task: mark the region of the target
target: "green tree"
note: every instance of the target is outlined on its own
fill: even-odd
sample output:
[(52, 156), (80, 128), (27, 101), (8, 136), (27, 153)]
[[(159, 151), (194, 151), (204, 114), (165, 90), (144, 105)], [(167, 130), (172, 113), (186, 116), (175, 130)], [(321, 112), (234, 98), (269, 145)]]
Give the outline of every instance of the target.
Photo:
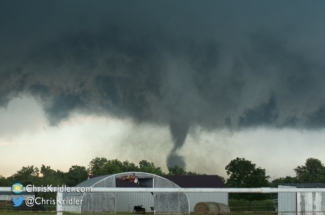
[[(169, 167), (168, 168), (168, 175), (201, 175), (199, 174), (194, 172), (188, 171), (188, 172), (186, 171), (182, 168), (176, 165), (173, 166)], [(204, 173), (203, 175), (205, 175)]]
[(70, 167), (69, 171), (66, 174), (66, 182), (67, 186), (75, 186), (80, 183), (88, 179), (88, 173), (85, 167), (83, 166), (73, 165), (75, 166)]
[(106, 174), (112, 174), (124, 172), (123, 163), (120, 161), (116, 159), (112, 160), (108, 160), (106, 164), (105, 165)]
[(226, 183), (226, 179), (224, 177), (220, 176), (218, 176), (225, 185)]
[[(99, 158), (97, 157), (91, 161), (88, 168), (88, 172), (94, 175), (98, 175), (113, 174), (123, 172), (133, 172), (137, 171), (146, 172), (159, 175), (163, 175), (165, 174), (161, 169), (160, 167), (156, 167), (153, 162), (145, 161), (147, 160), (142, 160), (139, 162), (139, 166), (138, 166), (131, 162), (127, 161), (127, 160), (122, 162), (116, 159), (112, 160), (108, 160), (105, 158)], [(167, 173), (170, 175), (199, 175), (196, 173), (191, 171), (187, 172), (183, 169), (182, 168), (175, 165), (176, 166), (170, 167), (168, 168), (169, 172)]]
[(141, 160), (139, 163), (139, 171), (144, 172), (160, 175), (163, 175), (163, 173), (160, 167), (155, 167), (155, 166), (153, 162), (149, 162), (145, 160)]
[(8, 179), (1, 175), (0, 176), (0, 186), (10, 186), (11, 184), (11, 183)]
[(42, 165), (41, 169), (40, 173), (41, 171), (42, 176), (39, 181), (39, 185), (47, 186), (48, 185), (57, 186), (61, 186), (65, 184), (64, 178), (62, 178), (62, 172), (58, 170), (56, 171), (54, 170), (49, 166)]
[[(261, 187), (269, 186), (269, 181), (268, 183), (269, 176), (267, 176), (264, 169), (258, 167), (250, 161), (246, 160), (243, 158), (236, 158), (229, 163), (226, 167), (226, 171), (229, 176), (227, 183), (228, 187), (248, 188)], [(230, 197), (237, 199), (244, 199), (250, 201), (250, 206), (254, 200), (264, 199), (270, 197), (270, 195), (260, 194), (231, 194)]]
[[(39, 186), (47, 186), (51, 185), (52, 187), (61, 186), (65, 184), (65, 182), (62, 177), (61, 172), (62, 171), (57, 171), (53, 169), (49, 166), (42, 165), (41, 168), (40, 172), (42, 175), (36, 183), (34, 183), (34, 185)], [(40, 192), (42, 193), (37, 193), (36, 195), (47, 199), (51, 198), (55, 198), (56, 194), (57, 193), (47, 192)]]
[(22, 167), (23, 168), (13, 175), (9, 177), (8, 178), (8, 179), (11, 183), (18, 182), (22, 183), (25, 187), (28, 184), (35, 184), (39, 182), (39, 169), (36, 167), (32, 166)]
[(68, 183), (69, 185), (68, 173), (66, 173), (60, 170), (56, 170), (56, 174), (57, 176), (60, 180), (61, 182), (62, 180), (62, 185), (65, 185), (69, 186)]
[(44, 176), (43, 177), (49, 176), (56, 175), (56, 171), (50, 168), (52, 167), (43, 165), (42, 164), (41, 169), (40, 173)]
[(297, 183), (297, 179), (296, 177), (286, 176), (287, 177), (282, 177), (272, 180), (271, 185), (270, 183), (271, 187), (278, 187), (278, 185), (282, 184), (286, 184)]
[(91, 161), (90, 162), (88, 170), (89, 173), (93, 175), (103, 175), (107, 174), (105, 167), (105, 165), (106, 165), (108, 161), (107, 159), (102, 157), (102, 158), (97, 157), (95, 158)]
[(139, 171), (139, 167), (137, 166), (133, 163), (126, 160), (127, 161), (123, 161), (121, 166), (122, 172), (126, 172)]
[(306, 161), (305, 165), (299, 166), (298, 167), (294, 169), (296, 173), (296, 177), (298, 182), (303, 183), (324, 183), (325, 181), (325, 168), (322, 162), (319, 160), (315, 158), (308, 158)]
[(112, 160), (108, 160), (105, 158), (99, 158), (97, 157), (91, 161), (89, 165), (88, 172), (94, 175), (98, 175), (113, 174), (123, 172), (135, 171), (139, 171), (139, 168), (133, 163), (128, 161), (124, 161), (122, 162), (116, 159)]
[(168, 175), (185, 175), (187, 174), (185, 170), (182, 168), (176, 165), (174, 166), (168, 167)]

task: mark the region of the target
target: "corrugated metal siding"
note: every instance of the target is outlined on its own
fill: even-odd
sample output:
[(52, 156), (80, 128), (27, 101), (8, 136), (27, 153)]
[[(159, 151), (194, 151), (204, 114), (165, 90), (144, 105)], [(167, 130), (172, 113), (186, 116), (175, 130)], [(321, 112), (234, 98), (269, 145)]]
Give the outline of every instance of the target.
[(115, 193), (110, 193), (107, 192), (103, 193), (85, 193), (85, 195), (83, 197), (83, 202), (81, 206), (81, 211), (82, 213), (87, 212), (85, 213), (104, 212), (115, 212)]
[[(297, 203), (296, 194), (297, 193), (278, 193), (278, 215), (294, 215), (296, 214), (297, 206), (296, 201)], [(290, 186), (286, 186), (280, 185), (277, 187), (282, 188), (294, 188), (296, 187)]]
[[(62, 210), (66, 212), (81, 213), (81, 204), (76, 205), (66, 204), (62, 204)], [(63, 193), (63, 197), (61, 197), (65, 200), (73, 199), (83, 200), (83, 193)]]
[(325, 211), (325, 193), (320, 194), (322, 195), (322, 199), (321, 204), (322, 211)]
[(146, 212), (150, 212), (151, 211), (150, 207), (154, 207), (154, 198), (152, 194), (150, 193), (137, 193), (131, 192), (133, 193), (117, 193), (116, 203), (118, 212), (133, 212), (133, 207), (138, 205), (142, 205), (146, 210)]
[(323, 193), (315, 192), (311, 193), (297, 193), (297, 207), (298, 215), (312, 214), (315, 215), (325, 215), (324, 208), (324, 198), (323, 200), (324, 195)]
[[(154, 204), (155, 212), (159, 214), (165, 213), (182, 214), (188, 213), (189, 209), (188, 201), (187, 196), (183, 193), (156, 193), (155, 195), (155, 199)], [(154, 177), (154, 187), (173, 187), (178, 188), (179, 186), (173, 182), (169, 180), (159, 176), (155, 176), (157, 177)]]
[(155, 204), (154, 209), (155, 207), (155, 213), (162, 214), (185, 214), (189, 212), (189, 208), (188, 201), (187, 197), (185, 193), (156, 193), (155, 198)]
[(197, 203), (200, 202), (213, 202), (222, 203), (228, 205), (228, 193), (186, 193), (189, 199), (190, 205), (190, 211), (193, 212), (194, 212), (194, 208)]
[[(81, 211), (84, 212), (113, 212), (116, 210), (115, 199), (116, 193), (111, 193), (106, 192), (102, 193), (85, 193), (83, 197), (83, 203), (81, 207)], [(114, 175), (110, 175), (107, 177), (101, 178), (95, 182), (95, 184), (91, 187), (116, 187), (115, 184), (115, 177)]]

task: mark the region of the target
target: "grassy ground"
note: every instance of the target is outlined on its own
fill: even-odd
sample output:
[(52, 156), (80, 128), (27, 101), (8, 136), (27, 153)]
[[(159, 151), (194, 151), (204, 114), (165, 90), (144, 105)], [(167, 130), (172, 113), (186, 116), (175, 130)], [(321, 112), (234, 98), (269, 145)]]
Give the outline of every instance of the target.
[[(25, 215), (23, 214), (30, 215), (54, 215), (57, 213), (55, 212), (30, 212), (22, 211), (18, 212), (14, 211), (0, 211), (0, 214), (3, 215)], [(260, 215), (258, 214), (263, 215), (269, 214), (270, 215), (272, 213), (260, 212), (253, 212), (249, 213), (249, 212), (244, 213), (240, 212), (233, 212), (229, 213), (226, 214), (230, 215), (247, 215), (249, 214)], [(95, 214), (102, 215), (112, 215), (115, 213), (97, 213)], [(63, 214), (66, 215), (79, 215), (81, 214), (65, 213)], [(133, 214), (127, 214), (119, 213), (116, 215), (135, 215)], [(194, 215), (196, 214), (192, 214), (190, 215)], [(165, 213), (164, 215), (166, 215)], [(200, 215), (202, 215), (201, 213)]]
[(229, 203), (230, 211), (246, 211), (244, 212), (253, 211), (258, 211), (273, 212), (274, 210), (273, 200), (271, 199), (265, 200), (253, 201), (251, 206), (250, 207), (250, 202), (245, 200), (235, 200), (229, 199)]
[[(245, 215), (252, 214), (256, 215), (271, 214), (275, 214), (273, 207), (273, 202), (274, 201), (270, 200), (253, 201), (251, 208), (248, 201), (240, 200), (234, 200), (230, 199), (229, 201), (230, 213), (227, 214), (236, 215)], [(55, 205), (45, 207), (48, 212), (22, 211), (15, 210), (12, 206), (5, 207), (1, 207), (0, 210), (0, 215), (56, 215), (55, 208), (56, 210)], [(111, 215), (116, 213), (93, 213), (96, 215)], [(136, 214), (128, 213), (117, 213), (117, 215), (134, 215)], [(65, 213), (63, 214), (66, 215), (79, 215), (81, 214)], [(149, 214), (151, 213), (146, 213)]]

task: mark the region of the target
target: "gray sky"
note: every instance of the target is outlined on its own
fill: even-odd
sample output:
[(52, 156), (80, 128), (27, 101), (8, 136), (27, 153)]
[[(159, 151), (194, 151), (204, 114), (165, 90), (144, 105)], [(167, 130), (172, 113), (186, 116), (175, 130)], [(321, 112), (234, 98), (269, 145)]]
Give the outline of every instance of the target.
[(293, 169), (304, 162), (309, 156), (323, 159), (320, 153), (324, 147), (322, 142), (325, 122), (324, 64), (325, 5), (323, 1), (206, 1), (39, 1), (0, 1), (0, 23), (3, 29), (0, 35), (0, 132), (1, 162), (10, 159), (10, 152), (14, 152), (19, 159), (1, 168), (1, 174), (8, 176), (24, 165), (47, 165), (64, 170), (75, 164), (87, 166), (90, 160), (98, 156), (135, 162), (144, 159), (152, 161), (166, 169), (166, 165), (180, 165), (188, 170), (216, 174), (225, 175), (224, 167), (235, 157), (245, 157), (265, 169), (271, 177), (294, 175)]

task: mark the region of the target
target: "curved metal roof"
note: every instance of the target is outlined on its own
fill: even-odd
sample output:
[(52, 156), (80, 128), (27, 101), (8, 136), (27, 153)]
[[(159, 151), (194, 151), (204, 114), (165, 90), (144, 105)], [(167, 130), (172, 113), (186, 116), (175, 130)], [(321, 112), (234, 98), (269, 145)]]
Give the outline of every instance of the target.
[(104, 175), (95, 177), (82, 182), (79, 184), (75, 186), (77, 187), (90, 187), (96, 184), (100, 181), (111, 176), (114, 176), (111, 174), (109, 175)]
[(123, 173), (112, 174), (99, 176), (92, 178), (80, 183), (75, 187), (90, 187), (94, 186), (98, 183), (103, 180), (111, 177), (115, 177), (115, 178), (121, 175), (121, 176), (135, 173), (136, 175), (138, 174), (145, 175), (149, 177), (157, 177), (168, 181), (172, 183), (178, 187), (180, 187), (179, 185), (172, 181), (167, 178), (157, 175), (151, 173), (141, 172), (121, 172)]
[[(137, 176), (141, 176), (137, 178), (145, 177), (160, 178), (173, 184), (177, 187), (181, 188), (179, 185), (171, 180), (168, 179), (161, 176), (149, 173), (141, 172), (123, 172), (121, 173), (113, 174), (98, 176), (87, 180), (80, 183), (81, 184), (76, 185), (76, 187), (93, 187), (98, 183), (106, 179), (113, 177), (115, 178), (121, 176), (130, 175), (135, 173)], [(66, 193), (66, 192), (63, 194), (64, 198), (70, 196), (82, 196), (86, 193)]]

